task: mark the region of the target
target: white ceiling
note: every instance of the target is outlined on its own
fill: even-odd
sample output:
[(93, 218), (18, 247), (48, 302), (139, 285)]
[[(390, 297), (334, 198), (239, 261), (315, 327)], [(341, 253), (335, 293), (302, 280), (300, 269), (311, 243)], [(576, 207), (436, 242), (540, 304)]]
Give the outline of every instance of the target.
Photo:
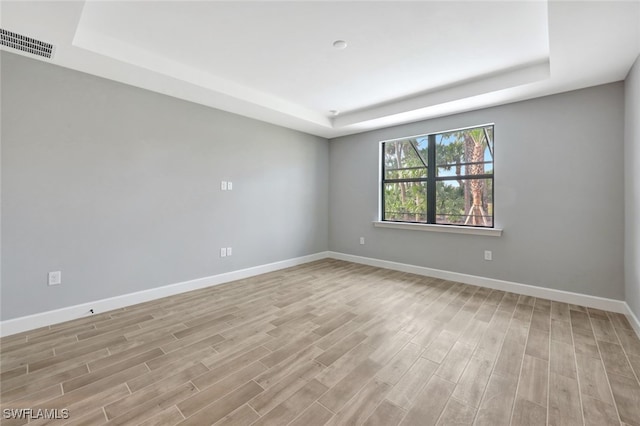
[[(450, 1), (444, 2), (422, 1), (256, 1), (86, 1), (59, 2), (1, 1), (1, 26), (5, 29), (55, 44), (54, 58), (41, 60), (328, 138), (375, 128), (521, 100), (624, 79), (640, 50), (640, 0), (623, 2), (565, 1)], [(345, 40), (349, 46), (341, 51), (331, 46), (335, 40)]]

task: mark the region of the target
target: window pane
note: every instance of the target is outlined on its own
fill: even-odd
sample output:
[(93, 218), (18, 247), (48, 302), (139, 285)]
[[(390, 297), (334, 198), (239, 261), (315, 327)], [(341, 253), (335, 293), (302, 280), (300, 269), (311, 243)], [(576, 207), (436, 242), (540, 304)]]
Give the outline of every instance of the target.
[[(485, 126), (425, 135), (395, 141), (383, 142), (382, 149), (383, 176), (381, 188), (383, 204), (382, 209), (382, 220), (408, 222), (493, 227), (493, 198), (494, 128), (492, 124)], [(428, 166), (434, 167), (428, 173)], [(433, 163), (427, 164), (429, 157)]]
[(427, 160), (428, 142), (426, 137), (414, 139), (390, 142), (384, 142), (385, 166), (385, 179), (427, 178)]
[(435, 135), (436, 141), (436, 150), (437, 176), (441, 177), (448, 176), (459, 176), (489, 174), (493, 173), (493, 126), (488, 126), (439, 134)]
[(426, 182), (398, 182), (396, 183), (388, 183), (384, 184), (384, 220), (395, 221), (418, 222), (426, 222), (427, 216)]
[(468, 225), (493, 227), (493, 179), (461, 179), (457, 180), (438, 181), (436, 184), (436, 224), (442, 224)]

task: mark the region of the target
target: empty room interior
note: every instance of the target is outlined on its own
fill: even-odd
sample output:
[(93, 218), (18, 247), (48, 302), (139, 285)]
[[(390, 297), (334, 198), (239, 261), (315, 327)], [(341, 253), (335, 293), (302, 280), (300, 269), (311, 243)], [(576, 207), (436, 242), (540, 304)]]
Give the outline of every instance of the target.
[(8, 425), (490, 425), (640, 425), (640, 1), (66, 1), (0, 1), (1, 222), (0, 325), (0, 423)]

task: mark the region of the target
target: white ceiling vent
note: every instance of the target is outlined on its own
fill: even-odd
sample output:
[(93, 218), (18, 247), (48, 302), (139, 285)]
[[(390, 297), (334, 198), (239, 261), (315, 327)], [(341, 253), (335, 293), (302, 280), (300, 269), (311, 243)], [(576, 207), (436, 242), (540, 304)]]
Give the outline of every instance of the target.
[(53, 45), (36, 39), (19, 34), (0, 28), (0, 44), (12, 48), (47, 58), (51, 58), (53, 49)]

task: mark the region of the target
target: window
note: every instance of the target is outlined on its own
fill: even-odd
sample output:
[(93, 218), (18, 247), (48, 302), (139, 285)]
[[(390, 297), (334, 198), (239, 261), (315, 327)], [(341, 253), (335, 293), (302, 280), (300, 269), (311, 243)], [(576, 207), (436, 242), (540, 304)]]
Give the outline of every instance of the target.
[(477, 127), (418, 136), (409, 138), (382, 142), (381, 221), (402, 222), (483, 227), (494, 228), (493, 211), (494, 155), (493, 124)]

